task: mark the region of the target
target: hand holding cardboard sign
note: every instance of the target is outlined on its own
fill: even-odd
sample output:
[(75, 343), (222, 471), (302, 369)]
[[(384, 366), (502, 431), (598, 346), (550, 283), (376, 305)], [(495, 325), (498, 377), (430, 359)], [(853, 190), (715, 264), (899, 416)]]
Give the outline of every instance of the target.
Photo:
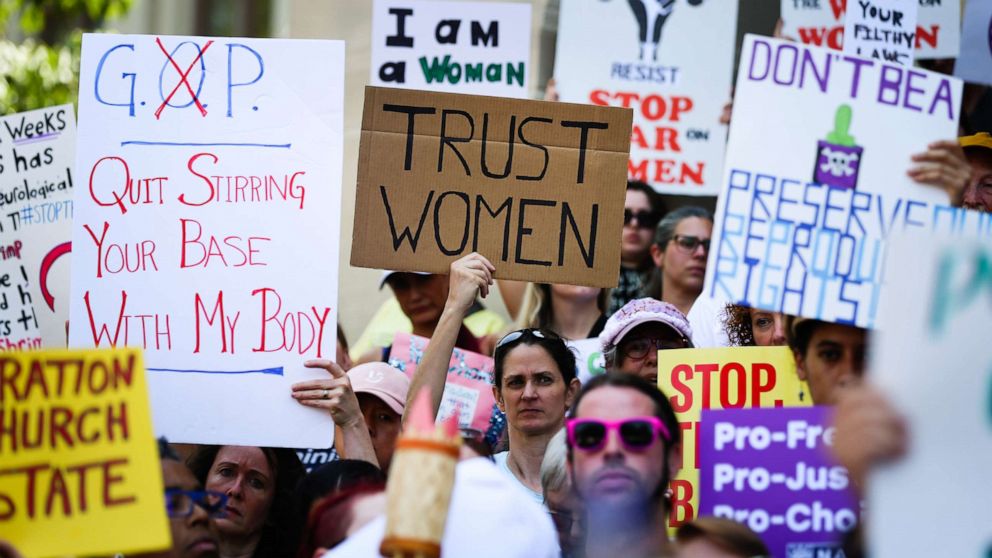
[(456, 310), (461, 310), (464, 318), (464, 313), (474, 303), (476, 296), (480, 295), (484, 298), (488, 296), (490, 286), (493, 284), (493, 275), (495, 268), (485, 257), (477, 253), (472, 253), (451, 263), (449, 275), (449, 291), (447, 307)]
[(959, 143), (954, 140), (943, 140), (929, 144), (927, 151), (913, 155), (912, 160), (918, 164), (908, 170), (907, 174), (917, 182), (935, 186), (943, 189), (948, 193), (952, 205), (961, 207), (964, 190), (967, 186), (970, 179), (972, 170)]

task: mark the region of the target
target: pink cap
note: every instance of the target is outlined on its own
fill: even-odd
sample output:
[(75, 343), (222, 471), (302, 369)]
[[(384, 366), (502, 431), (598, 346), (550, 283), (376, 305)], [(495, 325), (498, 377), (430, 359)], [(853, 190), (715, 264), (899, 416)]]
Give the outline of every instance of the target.
[(691, 348), (692, 331), (686, 316), (672, 304), (651, 298), (641, 298), (630, 301), (610, 317), (599, 337), (600, 343), (605, 352), (617, 346), (626, 334), (639, 325), (651, 322), (660, 322), (672, 328), (688, 342)]
[(355, 393), (366, 393), (375, 396), (387, 404), (393, 411), (402, 416), (404, 412), (405, 404), (410, 385), (410, 380), (406, 374), (384, 362), (373, 362), (356, 366), (347, 372)]

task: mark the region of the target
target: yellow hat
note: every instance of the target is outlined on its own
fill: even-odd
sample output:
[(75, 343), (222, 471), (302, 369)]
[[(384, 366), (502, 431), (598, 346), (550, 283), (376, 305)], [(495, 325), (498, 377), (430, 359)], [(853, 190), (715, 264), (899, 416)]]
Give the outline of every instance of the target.
[(959, 137), (958, 140), (961, 146), (965, 148), (972, 147), (979, 147), (992, 150), (992, 135), (987, 132), (982, 132), (972, 135)]

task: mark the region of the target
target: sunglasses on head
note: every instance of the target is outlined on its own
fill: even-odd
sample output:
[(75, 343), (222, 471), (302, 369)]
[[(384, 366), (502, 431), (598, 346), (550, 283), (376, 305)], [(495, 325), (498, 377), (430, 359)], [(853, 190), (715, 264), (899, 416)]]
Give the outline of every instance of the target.
[(651, 229), (655, 228), (660, 220), (660, 216), (656, 213), (649, 211), (640, 210), (635, 212), (625, 208), (623, 225), (629, 225), (636, 220), (637, 228)]
[(625, 419), (620, 421), (610, 421), (592, 418), (576, 418), (567, 420), (567, 438), (571, 447), (590, 452), (598, 451), (605, 446), (608, 433), (613, 430), (617, 431), (624, 448), (631, 451), (637, 451), (645, 449), (650, 446), (660, 437), (667, 441), (671, 441), (671, 435), (668, 429), (659, 418), (650, 416)]
[(699, 237), (687, 235), (674, 235), (672, 240), (678, 248), (688, 253), (694, 253), (701, 244), (707, 254), (710, 251), (711, 239), (700, 239)]
[(502, 337), (496, 344), (494, 349), (497, 349), (504, 345), (511, 343), (520, 339), (526, 335), (530, 335), (540, 339), (555, 339), (558, 337), (551, 332), (533, 328), (527, 328), (511, 332)]

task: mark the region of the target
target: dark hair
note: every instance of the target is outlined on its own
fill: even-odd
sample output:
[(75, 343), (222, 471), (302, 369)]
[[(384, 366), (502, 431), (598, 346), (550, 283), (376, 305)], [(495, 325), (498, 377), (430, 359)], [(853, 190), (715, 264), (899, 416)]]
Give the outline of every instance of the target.
[(349, 345), (343, 329), (341, 325), (340, 320), (337, 324), (337, 337), (339, 342), (341, 343), (342, 347), (346, 353), (349, 352)]
[(676, 543), (683, 544), (702, 539), (724, 551), (745, 558), (770, 556), (770, 552), (759, 536), (742, 524), (725, 518), (709, 517), (697, 517), (696, 519), (679, 527), (675, 535)]
[(794, 351), (798, 353), (801, 357), (805, 357), (808, 347), (814, 331), (817, 327), (829, 323), (813, 319), (803, 319), (798, 317), (790, 316), (787, 321), (788, 341), (789, 347)]
[(167, 439), (164, 436), (157, 439), (159, 456), (161, 460), (173, 460), (182, 463), (182, 460), (174, 449), (169, 443)]
[[(688, 218), (697, 218), (713, 222), (713, 214), (705, 208), (697, 206), (683, 206), (668, 213), (658, 224), (655, 233), (654, 244), (664, 251), (675, 234), (675, 230), (680, 222)], [(652, 270), (649, 280), (642, 290), (641, 297), (649, 297), (662, 300), (662, 281), (661, 270), (656, 267)]]
[(314, 502), (323, 497), (359, 484), (385, 484), (386, 476), (378, 467), (365, 461), (350, 459), (341, 459), (323, 464), (302, 478), (296, 490), (296, 505), (300, 527), (304, 524)]
[(727, 304), (722, 314), (721, 319), (729, 341), (731, 346), (739, 347), (744, 346), (754, 346), (756, 343), (754, 338), (750, 311), (749, 307), (731, 304)]
[[(299, 558), (309, 558), (313, 556), (316, 549), (321, 547), (332, 548), (343, 542), (346, 537), (346, 532), (352, 520), (352, 512), (355, 499), (362, 496), (377, 494), (384, 490), (384, 484), (371, 484), (359, 483), (359, 484), (334, 492), (319, 500), (313, 510), (306, 517), (301, 542), (298, 546), (296, 554)], [(321, 526), (326, 524), (331, 527), (329, 532), (321, 531)], [(327, 514), (330, 521), (323, 521)]]
[[(681, 443), (681, 430), (679, 422), (668, 398), (658, 387), (637, 375), (610, 371), (604, 374), (596, 376), (583, 385), (575, 400), (569, 416), (576, 417), (582, 400), (590, 393), (604, 387), (611, 387), (632, 389), (650, 398), (654, 407), (654, 415), (661, 420), (671, 435), (671, 439), (666, 442), (666, 450)], [(662, 496), (670, 481), (668, 464), (666, 455), (662, 477), (654, 497)], [(571, 460), (572, 449), (569, 445), (568, 454)]]
[(661, 195), (652, 187), (648, 184), (642, 181), (628, 179), (626, 189), (629, 191), (636, 191), (644, 193), (647, 198), (652, 213), (659, 215), (663, 215), (668, 211)]
[[(293, 512), (294, 491), (300, 479), (304, 476), (305, 470), (294, 449), (283, 448), (259, 447), (273, 471), (275, 478), (274, 497), (266, 519), (258, 545), (253, 553), (253, 557), (288, 556), (293, 553), (295, 540), (293, 533), (298, 527), (291, 524), (294, 518)], [(207, 478), (220, 449), (226, 446), (214, 445), (206, 445), (200, 447), (189, 459), (188, 466), (203, 486), (207, 485)]]
[[(517, 339), (498, 345), (494, 353), (494, 381), (497, 391), (502, 391), (503, 365), (508, 353), (517, 346), (523, 344), (539, 346), (545, 350), (556, 364), (567, 387), (577, 375), (575, 355), (562, 338), (552, 331), (545, 329), (533, 329), (529, 328), (506, 334), (522, 333)], [(539, 331), (539, 335), (534, 333)]]

